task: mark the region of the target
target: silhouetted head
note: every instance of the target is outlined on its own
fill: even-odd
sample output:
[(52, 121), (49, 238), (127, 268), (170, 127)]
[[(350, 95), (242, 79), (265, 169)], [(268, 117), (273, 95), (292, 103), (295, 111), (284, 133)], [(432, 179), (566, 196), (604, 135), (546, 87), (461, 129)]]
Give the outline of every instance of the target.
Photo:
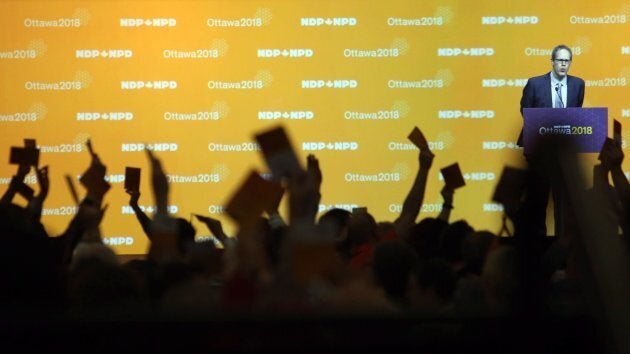
[(377, 281), (382, 287), (389, 298), (400, 304), (405, 304), (409, 301), (406, 296), (412, 271), (417, 264), (418, 260), (417, 256), (411, 247), (402, 241), (396, 240), (389, 240), (379, 244), (374, 253), (372, 267), (374, 275)]
[(456, 286), (456, 277), (451, 267), (445, 260), (437, 258), (434, 258), (420, 262), (418, 266), (414, 269), (416, 284), (421, 291), (432, 291), (440, 304), (444, 304), (452, 300)]
[(322, 215), (319, 219), (318, 224), (322, 229), (322, 231), (329, 234), (336, 240), (342, 239), (347, 236), (347, 228), (351, 218), (351, 214), (349, 211), (342, 209), (335, 208), (328, 211)]
[(353, 214), (348, 225), (348, 238), (351, 246), (354, 247), (376, 241), (377, 235), (377, 224), (373, 216), (366, 212)]
[(427, 259), (438, 256), (439, 239), (442, 232), (448, 225), (447, 221), (435, 218), (424, 218), (411, 229), (409, 236), (406, 240), (416, 252), (420, 259)]
[(463, 259), (462, 252), (462, 245), (466, 236), (475, 231), (465, 220), (459, 220), (447, 226), (442, 232), (440, 236), (440, 255), (446, 260), (452, 263), (464, 260)]
[(490, 247), (497, 237), (496, 235), (489, 231), (479, 231), (471, 233), (465, 238), (462, 245), (462, 256), (466, 263), (466, 266), (469, 271), (475, 274), (480, 275), (484, 263)]

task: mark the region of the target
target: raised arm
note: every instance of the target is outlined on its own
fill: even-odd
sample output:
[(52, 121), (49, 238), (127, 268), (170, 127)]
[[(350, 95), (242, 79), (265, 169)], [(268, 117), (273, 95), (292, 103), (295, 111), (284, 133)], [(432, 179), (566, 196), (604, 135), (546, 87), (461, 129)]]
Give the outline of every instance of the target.
[(180, 259), (183, 255), (178, 245), (179, 237), (179, 229), (177, 220), (169, 215), (167, 210), (169, 193), (168, 179), (162, 167), (161, 161), (155, 157), (150, 150), (146, 150), (151, 168), (152, 191), (156, 205), (156, 211), (150, 224), (149, 232), (151, 243), (149, 253), (149, 257), (158, 262), (167, 262)]
[(36, 174), (40, 190), (39, 194), (30, 200), (28, 204), (28, 208), (31, 213), (36, 220), (40, 220), (42, 212), (44, 202), (47, 197), (49, 191), (48, 166), (45, 166), (39, 169), (36, 169)]
[(435, 155), (428, 148), (419, 151), (419, 168), (415, 179), (411, 189), (407, 195), (403, 204), (401, 213), (394, 223), (396, 231), (399, 237), (404, 238), (406, 237), (410, 229), (412, 228), (419, 213), (424, 199), (425, 192), (429, 171)]
[(269, 223), (272, 229), (285, 227), (288, 226), (280, 214), (279, 210), (279, 206), (282, 199), (283, 198), (279, 198), (274, 204), (269, 206), (265, 211), (269, 218)]
[(445, 185), (441, 191), (441, 194), (444, 200), (441, 211), (437, 218), (444, 221), (449, 222), (451, 211), (454, 207), (453, 204), (454, 190), (446, 186)]
[(17, 194), (24, 184), (24, 179), (28, 173), (30, 169), (30, 165), (19, 165), (17, 173), (13, 177), (5, 193), (0, 200), (0, 203), (5, 204), (10, 204), (13, 200), (16, 194)]
[(102, 162), (99, 157), (94, 151), (90, 140), (88, 140), (86, 144), (91, 156), (91, 163), (87, 170), (84, 173), (82, 177), (81, 183), (86, 187), (87, 191), (86, 199), (92, 200), (99, 208), (103, 201), (104, 196), (109, 190), (111, 186), (105, 181), (106, 167)]
[(151, 220), (146, 214), (139, 206), (138, 202), (141, 194), (139, 191), (126, 190), (126, 193), (130, 195), (129, 206), (133, 209), (134, 213), (142, 228), (147, 238), (151, 239), (150, 226)]
[(61, 265), (66, 266), (70, 264), (74, 250), (79, 243), (83, 241), (90, 242), (101, 242), (100, 236), (99, 225), (103, 218), (106, 208), (101, 209), (92, 199), (84, 198), (80, 204), (77, 212), (65, 231), (60, 236), (51, 238), (51, 242), (57, 251)]
[(320, 189), (322, 181), (322, 175), (317, 158), (313, 155), (307, 156), (307, 167), (306, 171), (299, 171), (290, 176), (288, 181), (289, 193), (290, 225), (298, 223), (307, 223), (314, 226), (319, 203), (321, 198)]
[(156, 206), (156, 216), (168, 216), (168, 210), (167, 212), (169, 188), (168, 181), (160, 160), (156, 158), (150, 150), (146, 150), (151, 167), (151, 173), (152, 189)]
[(223, 229), (222, 223), (218, 220), (207, 216), (195, 215), (198, 220), (205, 224), (214, 237), (218, 239), (225, 247), (228, 242), (230, 238), (226, 235)]
[(608, 138), (602, 149), (600, 156), (603, 171), (609, 171), (613, 182), (613, 184), (623, 209), (623, 215), (620, 215), (621, 223), (624, 233), (630, 230), (626, 230), (630, 221), (630, 185), (622, 169), (622, 164), (624, 157), (623, 150), (618, 144), (614, 143), (612, 139)]

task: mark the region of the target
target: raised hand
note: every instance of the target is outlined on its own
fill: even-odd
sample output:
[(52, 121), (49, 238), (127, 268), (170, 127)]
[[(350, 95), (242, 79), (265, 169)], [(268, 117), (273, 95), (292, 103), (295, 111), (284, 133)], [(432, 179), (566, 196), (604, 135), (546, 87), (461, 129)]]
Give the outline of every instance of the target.
[(624, 158), (624, 154), (622, 148), (610, 138), (607, 138), (603, 146), (599, 157), (602, 163), (602, 167), (607, 171), (609, 171), (616, 168), (620, 168)]
[(88, 151), (93, 158), (98, 158), (98, 156), (94, 151), (93, 146), (91, 142), (91, 139), (87, 139), (86, 144), (87, 149), (88, 147)]
[(137, 207), (138, 205), (139, 199), (141, 195), (140, 191), (134, 190), (130, 190), (128, 189), (124, 191), (130, 196), (129, 205), (133, 207)]
[(630, 185), (623, 171), (621, 166), (624, 158), (624, 154), (621, 146), (612, 139), (607, 138), (601, 150), (599, 158), (601, 162), (603, 173), (602, 179), (606, 181), (607, 185), (607, 177), (609, 172), (612, 179), (615, 190), (623, 208), (619, 214), (621, 222), (621, 226), (625, 233), (630, 232)]
[(101, 204), (104, 196), (109, 190), (111, 187), (109, 183), (104, 180), (106, 172), (106, 166), (101, 161), (97, 154), (95, 153), (90, 140), (87, 140), (86, 144), (92, 158), (91, 163), (87, 170), (83, 174), (81, 178), (81, 182), (87, 190), (87, 198), (88, 198), (94, 201), (99, 205)]
[(318, 159), (314, 155), (310, 154), (307, 157), (307, 173), (310, 180), (311, 178), (311, 183), (319, 189), (323, 180), (323, 178)]
[(36, 170), (36, 174), (37, 178), (40, 188), (40, 192), (38, 196), (42, 201), (45, 200), (48, 194), (49, 190), (49, 181), (48, 166), (44, 166), (44, 167), (37, 169)]
[(30, 200), (27, 207), (34, 217), (38, 220), (40, 219), (44, 202), (48, 194), (49, 190), (48, 167), (49, 166), (45, 166), (36, 170), (36, 174), (38, 182), (40, 187), (40, 191), (38, 195)]
[(204, 223), (215, 238), (216, 237), (224, 245), (228, 237), (225, 233), (223, 229), (222, 224), (219, 220), (209, 217), (198, 215), (195, 214), (195, 217), (200, 221)]
[(168, 196), (169, 190), (168, 180), (164, 171), (160, 160), (156, 158), (154, 154), (149, 150), (147, 148), (147, 156), (149, 160), (151, 168), (151, 175), (152, 187), (157, 209), (156, 214), (163, 215), (167, 215)]
[(142, 210), (139, 206), (138, 202), (141, 195), (140, 190), (134, 190), (126, 189), (125, 191), (130, 197), (129, 204), (132, 208), (136, 217), (140, 224), (147, 237), (151, 240), (151, 234), (150, 230), (151, 224), (151, 220)]
[(315, 217), (317, 213), (319, 202), (321, 198), (320, 192), (320, 188), (322, 180), (322, 174), (320, 169), (318, 160), (312, 155), (307, 156), (307, 170), (293, 173), (289, 178), (288, 183), (289, 195), (290, 225), (299, 220), (314, 223)]

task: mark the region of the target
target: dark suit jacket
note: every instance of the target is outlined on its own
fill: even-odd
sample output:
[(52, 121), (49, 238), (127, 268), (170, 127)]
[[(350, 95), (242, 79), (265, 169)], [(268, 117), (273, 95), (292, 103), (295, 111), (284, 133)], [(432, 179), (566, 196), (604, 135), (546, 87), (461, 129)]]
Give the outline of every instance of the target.
[[(520, 103), (520, 111), (522, 116), (523, 108), (553, 108), (551, 92), (551, 82), (550, 73), (539, 76), (530, 78), (525, 86), (523, 90), (522, 97)], [(584, 98), (585, 88), (585, 83), (581, 78), (567, 75), (567, 98), (566, 107), (582, 107)], [(516, 143), (522, 147), (522, 130)]]

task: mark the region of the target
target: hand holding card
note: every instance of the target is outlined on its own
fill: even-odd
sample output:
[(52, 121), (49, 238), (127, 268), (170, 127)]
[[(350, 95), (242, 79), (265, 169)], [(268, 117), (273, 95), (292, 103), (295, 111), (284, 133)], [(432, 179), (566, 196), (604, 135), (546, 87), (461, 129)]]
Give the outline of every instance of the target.
[(429, 147), (428, 143), (426, 139), (423, 134), (418, 127), (414, 127), (414, 128), (410, 134), (409, 133), (408, 139), (417, 147), (422, 151), (423, 150), (430, 150)]
[(124, 187), (126, 191), (138, 192), (140, 189), (140, 185), (141, 169), (133, 167), (125, 167), (125, 178)]
[(10, 158), (10, 163), (23, 166), (32, 166), (37, 167), (38, 165), (40, 152), (39, 149), (32, 147), (11, 147)]
[(453, 164), (448, 166), (440, 170), (445, 182), (446, 187), (453, 190), (465, 186), (466, 183), (459, 166), (457, 162)]
[(278, 182), (268, 181), (264, 179), (255, 171), (252, 170), (240, 187), (233, 195), (226, 205), (225, 210), (232, 218), (241, 223), (249, 223), (256, 220), (263, 212), (272, 206), (277, 204), (282, 197), (284, 190)]
[(432, 165), (433, 160), (435, 155), (431, 151), (427, 141), (420, 129), (415, 126), (408, 138), (415, 146), (419, 148), (420, 152), (419, 159), (421, 168), (428, 170)]
[(223, 243), (227, 239), (227, 235), (225, 233), (223, 229), (222, 223), (218, 220), (213, 218), (195, 214), (194, 215), (198, 220), (206, 225), (211, 232), (213, 236)]
[(289, 175), (302, 170), (296, 154), (283, 127), (278, 127), (255, 135), (256, 140), (260, 146), (262, 152), (266, 162), (274, 177), (274, 180), (279, 180), (288, 177)]
[(96, 197), (99, 201), (104, 196), (111, 187), (111, 185), (104, 179), (105, 173), (105, 167), (102, 165), (91, 165), (81, 177), (79, 182), (87, 189), (89, 197), (90, 196)]
[(111, 186), (106, 180), (105, 182), (106, 167), (100, 160), (93, 150), (89, 139), (87, 143), (92, 159), (91, 163), (87, 170), (83, 174), (80, 179), (80, 183), (88, 190), (88, 197), (94, 198), (100, 202)]

